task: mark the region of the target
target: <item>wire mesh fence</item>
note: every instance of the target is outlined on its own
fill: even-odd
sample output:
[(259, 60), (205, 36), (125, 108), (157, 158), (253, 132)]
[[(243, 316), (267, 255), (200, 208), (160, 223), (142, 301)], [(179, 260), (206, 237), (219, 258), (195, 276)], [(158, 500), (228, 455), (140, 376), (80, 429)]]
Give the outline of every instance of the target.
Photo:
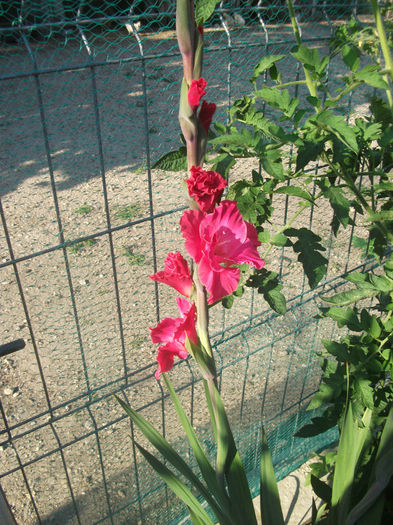
[[(147, 278), (161, 265), (167, 253), (179, 246), (178, 221), (184, 208), (179, 175), (151, 168), (160, 155), (178, 145), (177, 105), (182, 66), (174, 31), (174, 6), (173, 2), (82, 1), (8, 1), (0, 13), (1, 203), (0, 267), (2, 343), (23, 338), (27, 347), (1, 359), (0, 482), (19, 524), (47, 523), (178, 523), (184, 512), (140, 458), (131, 441), (134, 431), (119, 409), (111, 393), (119, 393), (166, 433), (178, 449), (185, 451), (174, 413), (154, 376), (155, 349), (149, 344), (147, 327), (173, 312), (173, 295)], [(334, 431), (309, 441), (292, 437), (310, 416), (303, 409), (319, 382), (319, 365), (315, 355), (322, 337), (331, 337), (332, 325), (316, 318), (319, 290), (340, 287), (340, 276), (358, 264), (360, 252), (353, 242), (354, 236), (364, 237), (364, 231), (349, 228), (335, 238), (330, 232), (330, 210), (313, 208), (295, 226), (309, 225), (325, 239), (330, 272), (318, 291), (309, 291), (293, 254), (282, 248), (273, 253), (269, 265), (283, 276), (289, 308), (285, 317), (272, 316), (260, 296), (246, 293), (233, 309), (214, 312), (211, 322), (220, 375), (220, 385), (251, 480), (257, 469), (262, 418), (267, 426), (280, 478), (306, 458), (310, 451), (321, 448), (335, 439)], [(229, 104), (247, 91), (254, 66), (265, 54), (286, 54), (285, 65), (289, 81), (299, 74), (288, 52), (294, 42), (284, 1), (246, 3), (241, 1), (220, 3), (205, 30), (205, 72), (211, 98), (218, 103), (217, 120), (226, 121)], [(368, 17), (366, 1), (335, 2), (310, 0), (295, 3), (304, 41), (324, 50), (332, 29), (352, 15)], [(206, 418), (197, 401), (202, 389), (191, 362), (176, 366), (176, 385), (207, 448), (214, 449)], [(343, 112), (363, 112), (364, 99), (347, 98)], [(295, 204), (285, 197), (274, 213), (283, 220)], [(341, 82), (340, 63), (332, 61), (329, 83)], [(234, 178), (252, 170), (252, 161), (247, 161), (230, 175)]]

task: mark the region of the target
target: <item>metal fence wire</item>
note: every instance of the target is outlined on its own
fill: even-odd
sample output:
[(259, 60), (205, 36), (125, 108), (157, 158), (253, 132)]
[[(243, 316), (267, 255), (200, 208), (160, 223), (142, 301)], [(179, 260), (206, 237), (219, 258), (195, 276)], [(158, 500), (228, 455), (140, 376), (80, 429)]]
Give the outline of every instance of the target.
[[(134, 430), (111, 395), (117, 392), (161, 429), (179, 451), (189, 454), (172, 408), (159, 382), (154, 379), (155, 351), (149, 341), (147, 327), (174, 313), (174, 294), (148, 279), (162, 264), (167, 252), (179, 248), (178, 220), (184, 208), (179, 175), (151, 168), (161, 154), (179, 145), (177, 110), (182, 66), (174, 30), (174, 2), (151, 0), (129, 2), (125, 0), (10, 0), (1, 4), (0, 19), (1, 205), (0, 267), (2, 344), (22, 338), (27, 346), (1, 358), (0, 484), (19, 524), (176, 524), (185, 512), (136, 452), (132, 441)], [(304, 461), (311, 450), (319, 450), (336, 439), (334, 431), (307, 441), (292, 436), (311, 416), (303, 410), (319, 381), (319, 364), (315, 356), (322, 337), (331, 337), (333, 328), (329, 321), (316, 319), (319, 291), (342, 286), (340, 277), (361, 259), (352, 239), (365, 233), (352, 227), (335, 237), (330, 232), (329, 210), (313, 208), (295, 226), (309, 225), (326, 240), (329, 274), (318, 290), (309, 291), (292, 252), (277, 249), (268, 264), (283, 276), (289, 312), (283, 317), (272, 316), (263, 300), (250, 292), (238, 300), (233, 310), (216, 310), (211, 321), (223, 395), (250, 478), (252, 489), (256, 495), (261, 421), (267, 426), (278, 476), (282, 477)], [(226, 121), (229, 104), (248, 91), (253, 68), (264, 54), (286, 54), (285, 71), (289, 81), (299, 74), (289, 52), (294, 42), (284, 1), (221, 2), (206, 27), (204, 75), (209, 84), (209, 99), (218, 102), (217, 120)], [(324, 50), (332, 29), (353, 15), (367, 18), (367, 2), (304, 0), (295, 4), (304, 42)], [(191, 361), (176, 365), (172, 377), (208, 452), (213, 452), (213, 441), (199, 400), (201, 385)], [(283, 220), (296, 204), (285, 197), (275, 211), (277, 220)], [(330, 83), (341, 82), (339, 59), (330, 65)], [(362, 111), (364, 99), (347, 99), (346, 111)], [(231, 178), (251, 172), (250, 160), (233, 171)]]

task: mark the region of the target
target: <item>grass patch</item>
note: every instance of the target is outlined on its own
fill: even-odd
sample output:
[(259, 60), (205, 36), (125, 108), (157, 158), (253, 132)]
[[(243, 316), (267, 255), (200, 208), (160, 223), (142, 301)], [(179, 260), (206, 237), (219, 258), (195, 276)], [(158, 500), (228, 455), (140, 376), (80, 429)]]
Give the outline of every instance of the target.
[(74, 213), (81, 215), (86, 215), (91, 212), (93, 208), (91, 205), (85, 204), (80, 207), (74, 210)]
[(80, 255), (82, 251), (89, 247), (91, 247), (97, 243), (96, 239), (91, 238), (93, 239), (88, 239), (84, 241), (77, 242), (70, 245), (66, 248), (69, 253), (76, 255)]
[(140, 336), (135, 338), (131, 341), (130, 346), (133, 349), (137, 349), (146, 341), (146, 337), (142, 336)]
[(130, 204), (116, 207), (114, 214), (116, 218), (126, 221), (142, 215), (142, 205), (138, 203), (134, 203), (136, 204)]
[(143, 254), (135, 253), (132, 246), (123, 246), (122, 255), (126, 257), (127, 262), (132, 266), (141, 266), (145, 264), (146, 258)]

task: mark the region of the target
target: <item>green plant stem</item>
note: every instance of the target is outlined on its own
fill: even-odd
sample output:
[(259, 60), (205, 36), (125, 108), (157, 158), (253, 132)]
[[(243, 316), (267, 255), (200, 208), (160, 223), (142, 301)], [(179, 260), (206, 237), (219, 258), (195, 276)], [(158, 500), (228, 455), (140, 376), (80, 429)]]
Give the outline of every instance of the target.
[(287, 87), (299, 85), (304, 85), (307, 83), (306, 80), (300, 80), (296, 81), (288, 82), (276, 85), (273, 85), (272, 88), (281, 89)]
[[(393, 60), (391, 55), (389, 46), (383, 22), (380, 11), (378, 5), (377, 0), (371, 0), (372, 8), (376, 24), (377, 31), (380, 43), (386, 66), (389, 71), (390, 80), (393, 80)], [(387, 94), (389, 105), (392, 109), (393, 105), (392, 95), (390, 90), (386, 92)]]
[(340, 93), (340, 94), (333, 98), (328, 97), (328, 102), (331, 102), (336, 103), (349, 93), (354, 89), (363, 84), (363, 82), (362, 82), (358, 81), (360, 82), (355, 82), (355, 83), (349, 86)]
[[(291, 22), (293, 29), (296, 41), (299, 46), (302, 44), (301, 39), (299, 28), (296, 19), (294, 10), (293, 5), (291, 0), (287, 0), (290, 16)], [(306, 83), (311, 96), (317, 98), (317, 91), (316, 84), (313, 80), (311, 75), (309, 71), (303, 66), (305, 77), (305, 83)], [(316, 111), (319, 112), (319, 108), (316, 108)]]

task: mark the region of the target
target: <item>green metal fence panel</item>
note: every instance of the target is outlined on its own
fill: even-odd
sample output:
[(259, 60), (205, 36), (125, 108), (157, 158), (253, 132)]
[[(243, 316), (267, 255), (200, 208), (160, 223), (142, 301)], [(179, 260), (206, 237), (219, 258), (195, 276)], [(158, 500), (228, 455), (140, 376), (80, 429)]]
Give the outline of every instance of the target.
[[(185, 512), (141, 459), (133, 446), (134, 431), (111, 395), (120, 394), (161, 429), (180, 451), (187, 453), (174, 412), (160, 384), (154, 379), (155, 351), (148, 339), (148, 326), (173, 313), (173, 294), (147, 279), (181, 240), (176, 228), (184, 207), (179, 174), (152, 169), (154, 162), (165, 152), (178, 146), (177, 106), (182, 67), (174, 30), (174, 2), (158, 1), (12, 0), (1, 5), (0, 28), (1, 202), (0, 267), (2, 343), (23, 338), (27, 347), (1, 358), (0, 483), (18, 523), (99, 524), (158, 524), (179, 523)], [(295, 226), (309, 225), (327, 241), (329, 274), (318, 290), (310, 291), (292, 254), (278, 247), (268, 264), (285, 278), (289, 312), (283, 317), (272, 316), (260, 296), (250, 293), (239, 299), (234, 309), (214, 312), (211, 323), (222, 391), (255, 494), (257, 489), (256, 477), (262, 419), (267, 427), (279, 478), (304, 461), (312, 450), (321, 449), (336, 439), (334, 431), (309, 441), (292, 437), (310, 415), (303, 410), (319, 383), (319, 365), (315, 356), (322, 337), (330, 337), (334, 326), (316, 318), (319, 291), (340, 288), (342, 275), (358, 264), (360, 255), (352, 236), (364, 236), (363, 230), (348, 229), (335, 238), (330, 232), (330, 210), (312, 208)], [(286, 53), (285, 66), (289, 81), (300, 74), (289, 54), (293, 38), (284, 1), (221, 2), (206, 27), (204, 75), (209, 83), (209, 96), (218, 103), (217, 120), (226, 121), (228, 106), (247, 91), (253, 68), (262, 55)], [(367, 2), (355, 1), (338, 2), (307, 0), (295, 3), (304, 41), (325, 50), (332, 29), (353, 15), (368, 19)], [(182, 399), (209, 452), (214, 450), (205, 415), (198, 401), (202, 386), (190, 361), (175, 367), (174, 379)], [(283, 220), (294, 204), (285, 196), (275, 211), (277, 220)], [(363, 111), (364, 99), (347, 98), (342, 112)], [(332, 61), (328, 82), (341, 82), (339, 62)], [(234, 178), (251, 171), (250, 160), (230, 174)]]

